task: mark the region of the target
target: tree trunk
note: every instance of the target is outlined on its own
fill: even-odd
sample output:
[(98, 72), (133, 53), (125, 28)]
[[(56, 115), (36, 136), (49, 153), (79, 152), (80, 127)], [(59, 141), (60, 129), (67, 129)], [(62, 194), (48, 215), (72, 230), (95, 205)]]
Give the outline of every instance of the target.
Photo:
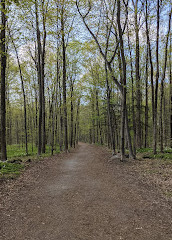
[[(169, 62), (170, 68), (169, 75), (170, 91), (170, 146), (172, 149), (172, 63), (171, 54), (170, 54), (169, 55)], [(172, 40), (170, 35), (170, 52), (171, 53), (172, 48), (172, 44), (171, 42)]]
[(59, 99), (60, 97), (59, 102), (60, 106), (59, 104), (60, 114), (60, 151), (62, 151), (63, 143), (63, 122), (62, 107), (62, 102), (61, 89), (62, 91), (60, 81), (59, 79)]
[(98, 94), (98, 90), (96, 90), (96, 103), (97, 117), (97, 127), (99, 131), (98, 132), (99, 136), (100, 134), (100, 143), (102, 146), (103, 142), (102, 135), (102, 130), (100, 120), (100, 113), (99, 109)]
[(73, 84), (73, 80), (71, 78), (71, 118), (70, 133), (70, 146), (73, 147), (73, 88), (74, 88)]
[(67, 112), (66, 95), (66, 53), (65, 38), (65, 34), (64, 30), (65, 32), (64, 25), (64, 6), (62, 6), (61, 19), (61, 27), (62, 43), (62, 47), (63, 63), (63, 106), (64, 114), (63, 118), (64, 128), (64, 135), (65, 135), (64, 137), (65, 151), (68, 152), (68, 131), (67, 116)]
[(91, 103), (92, 117), (92, 132), (91, 130), (92, 136), (92, 143), (95, 144), (95, 111), (94, 98), (94, 94), (92, 90), (91, 95)]
[(158, 84), (159, 80), (159, 28), (160, 12), (160, 0), (157, 0), (157, 28), (156, 45), (156, 79), (155, 92), (155, 96), (154, 113), (154, 126), (153, 131), (154, 129), (153, 134), (153, 151), (155, 155), (157, 152), (157, 113), (158, 97), (158, 88), (159, 82)]
[(136, 0), (135, 5), (133, 1), (133, 3), (135, 10), (135, 34), (136, 42), (135, 49), (136, 55), (135, 62), (136, 80), (136, 109), (137, 107), (136, 116), (136, 129), (137, 145), (140, 149), (142, 145), (141, 136), (141, 98), (140, 81), (140, 59), (139, 34), (138, 16), (138, 0)]
[(132, 89), (132, 114), (133, 130), (133, 152), (135, 156), (136, 152), (136, 127), (135, 116), (135, 112), (134, 105), (135, 107), (134, 98), (134, 84), (133, 69), (133, 62), (131, 48), (129, 33), (128, 25), (127, 25), (128, 41), (129, 50), (130, 54), (130, 63), (131, 73)]
[(75, 128), (75, 134), (74, 143), (75, 141), (77, 145), (78, 144), (79, 138), (79, 114), (80, 102), (80, 98), (78, 98), (77, 107), (76, 117)]
[(106, 79), (106, 83), (107, 99), (107, 107), (108, 127), (109, 125), (108, 129), (108, 133), (109, 133), (111, 146), (113, 150), (113, 154), (117, 153), (116, 152), (115, 142), (115, 138), (112, 125), (111, 113), (110, 100), (111, 97), (109, 84), (108, 75), (107, 64), (105, 61), (105, 67)]
[(144, 143), (146, 149), (148, 145), (147, 142), (148, 144), (148, 45), (147, 47), (146, 62), (146, 69), (145, 84), (146, 95), (145, 98), (145, 145)]
[(45, 72), (44, 74), (45, 68), (45, 55), (46, 39), (46, 28), (45, 24), (46, 20), (44, 6), (44, 0), (42, 3), (43, 19), (43, 35), (44, 33), (43, 40), (42, 56), (41, 67), (41, 73), (42, 89), (42, 153), (45, 153), (46, 149), (46, 136), (45, 119), (45, 91), (44, 82)]
[(121, 127), (121, 160), (122, 162), (125, 158), (125, 138), (124, 140), (125, 134), (125, 123), (126, 125), (126, 129), (128, 138), (129, 146), (129, 151), (131, 159), (136, 157), (134, 156), (131, 144), (131, 140), (128, 123), (128, 117), (126, 105), (126, 62), (124, 52), (124, 46), (123, 41), (121, 24), (120, 19), (120, 0), (117, 0), (117, 22), (119, 35), (120, 43), (120, 49), (122, 61), (122, 68), (123, 72), (122, 87), (123, 88), (122, 95), (122, 108)]
[(146, 0), (146, 15), (145, 19), (146, 23), (146, 29), (147, 43), (149, 55), (149, 59), (151, 68), (151, 85), (152, 101), (152, 120), (153, 130), (154, 128), (154, 116), (155, 110), (154, 112), (155, 104), (154, 89), (154, 82), (153, 75), (154, 71), (153, 67), (152, 56), (151, 47), (149, 33), (148, 18), (148, 1)]
[(38, 13), (38, 5), (37, 0), (35, 0), (35, 5), (36, 23), (37, 40), (38, 54), (38, 75), (39, 93), (39, 119), (38, 142), (38, 155), (41, 155), (42, 149), (42, 113), (43, 111), (42, 106), (43, 98), (42, 100), (43, 95), (42, 90), (42, 79), (41, 74), (42, 76), (41, 65), (41, 58), (42, 52), (41, 45), (40, 32), (39, 28)]
[(6, 11), (5, 0), (1, 0), (1, 33), (0, 37), (1, 55), (1, 159), (2, 161), (6, 161), (7, 160), (6, 143), (6, 17), (5, 13)]
[(165, 52), (164, 65), (161, 81), (161, 89), (160, 106), (160, 151), (163, 152), (163, 116), (162, 112), (163, 110), (163, 106), (164, 90), (164, 81), (166, 72), (167, 62), (167, 51), (168, 47), (169, 37), (171, 26), (171, 13), (170, 11), (169, 18), (169, 23), (167, 36), (166, 41), (165, 48)]

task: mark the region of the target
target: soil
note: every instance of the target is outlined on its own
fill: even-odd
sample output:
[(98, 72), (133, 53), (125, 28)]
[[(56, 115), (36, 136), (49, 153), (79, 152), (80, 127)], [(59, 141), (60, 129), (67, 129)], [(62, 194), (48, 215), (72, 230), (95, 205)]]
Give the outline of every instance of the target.
[(145, 178), (140, 176), (140, 172), (131, 167), (133, 163), (129, 161), (125, 163), (121, 163), (119, 159), (112, 159), (107, 149), (101, 147), (80, 143), (76, 149), (67, 154), (64, 153), (44, 160), (38, 163), (32, 163), (30, 166), (18, 179), (5, 181), (0, 184), (1, 191), (0, 238), (2, 240), (119, 240), (172, 240), (172, 207), (171, 202), (166, 200), (160, 193), (158, 188)]

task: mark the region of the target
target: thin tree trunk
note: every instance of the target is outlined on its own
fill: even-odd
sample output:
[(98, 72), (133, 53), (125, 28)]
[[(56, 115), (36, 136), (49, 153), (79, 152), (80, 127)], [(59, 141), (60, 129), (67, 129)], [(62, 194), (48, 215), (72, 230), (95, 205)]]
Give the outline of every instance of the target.
[(59, 99), (60, 97), (59, 102), (60, 106), (59, 104), (60, 114), (60, 151), (62, 151), (63, 143), (63, 122), (62, 107), (62, 102), (61, 89), (61, 85), (59, 80), (59, 96), (60, 94)]
[[(169, 55), (169, 62), (170, 68), (169, 75), (170, 91), (170, 146), (172, 149), (172, 63), (171, 54), (170, 54)], [(171, 35), (170, 37), (170, 52), (171, 53), (172, 48), (172, 44), (171, 40), (172, 42)]]
[(123, 86), (122, 84), (123, 89), (122, 94), (122, 109), (121, 128), (121, 161), (123, 161), (125, 157), (125, 138), (124, 140), (125, 134), (125, 124), (128, 138), (129, 148), (129, 153), (131, 158), (135, 158), (132, 148), (131, 141), (130, 133), (128, 123), (128, 117), (126, 105), (126, 62), (124, 52), (124, 47), (122, 33), (120, 18), (120, 12), (121, 8), (120, 4), (120, 0), (117, 0), (117, 20), (118, 28), (120, 43), (120, 49), (122, 61), (123, 78), (122, 80)]
[(51, 155), (53, 155), (54, 151), (54, 130), (55, 116), (54, 101), (54, 96), (52, 96), (52, 122), (51, 120), (52, 124), (52, 128), (51, 141)]
[(136, 152), (136, 127), (135, 116), (135, 112), (134, 105), (135, 107), (134, 98), (134, 84), (133, 69), (133, 62), (131, 48), (130, 40), (129, 35), (129, 31), (128, 26), (127, 24), (128, 39), (128, 43), (130, 55), (130, 61), (131, 73), (132, 89), (132, 114), (133, 130), (133, 152), (135, 156)]
[(122, 85), (122, 104), (121, 123), (121, 161), (124, 161), (125, 157), (125, 122), (126, 104), (126, 63), (124, 53), (123, 45), (122, 32), (120, 20), (120, 10), (121, 12), (120, 0), (117, 0), (117, 22), (119, 35), (120, 43), (120, 48), (122, 63), (122, 77), (121, 81)]
[(74, 138), (73, 133), (73, 88), (74, 88), (73, 84), (73, 80), (71, 78), (71, 118), (70, 133), (70, 146), (73, 147), (73, 136)]
[(1, 0), (1, 33), (0, 37), (1, 57), (1, 159), (2, 161), (6, 161), (7, 160), (6, 141), (6, 14), (5, 16), (6, 8), (6, 2), (5, 0)]
[(44, 7), (44, 0), (42, 2), (43, 19), (43, 35), (44, 33), (43, 40), (43, 46), (42, 53), (41, 57), (42, 55), (41, 68), (41, 73), (42, 89), (42, 153), (45, 153), (46, 149), (45, 147), (46, 143), (46, 136), (45, 119), (45, 91), (44, 82), (45, 72), (44, 74), (45, 68), (45, 55), (46, 39), (46, 27), (45, 25), (46, 19)]
[(94, 94), (92, 90), (91, 95), (91, 103), (92, 117), (92, 132), (91, 130), (92, 136), (92, 143), (96, 144), (95, 143), (95, 113), (94, 98)]
[(140, 149), (142, 144), (141, 141), (141, 98), (140, 81), (140, 59), (139, 34), (138, 17), (138, 0), (136, 0), (136, 2), (133, 1), (133, 3), (135, 10), (135, 31), (136, 43), (135, 47), (136, 55), (135, 61), (136, 79), (136, 105), (137, 109), (136, 114), (136, 122), (137, 122), (136, 126), (136, 130), (137, 144)]
[(169, 23), (167, 36), (166, 40), (165, 51), (164, 66), (161, 80), (161, 89), (160, 106), (160, 151), (163, 152), (163, 116), (162, 112), (163, 110), (163, 106), (164, 90), (164, 81), (166, 72), (167, 62), (167, 51), (168, 47), (169, 37), (171, 26), (171, 12), (170, 10), (169, 19)]
[(146, 23), (146, 29), (147, 43), (149, 55), (149, 58), (151, 70), (151, 91), (152, 95), (151, 93), (152, 97), (152, 120), (153, 130), (154, 128), (154, 118), (155, 120), (154, 116), (155, 110), (154, 112), (155, 104), (154, 89), (154, 82), (153, 71), (154, 73), (152, 58), (151, 46), (150, 41), (149, 33), (148, 18), (148, 1), (146, 0), (146, 15), (145, 19)]
[(37, 137), (38, 133), (38, 101), (36, 87), (35, 89), (35, 146), (38, 147), (38, 135)]
[(68, 131), (67, 116), (67, 112), (66, 95), (66, 52), (65, 39), (65, 35), (64, 30), (65, 32), (64, 25), (64, 6), (62, 6), (61, 19), (61, 27), (62, 43), (62, 47), (63, 63), (63, 106), (64, 114), (63, 118), (64, 128), (64, 132), (65, 136), (64, 137), (65, 151), (68, 152)]
[(158, 84), (159, 80), (159, 29), (160, 13), (160, 0), (157, 0), (157, 28), (156, 45), (156, 78), (155, 93), (155, 97), (154, 114), (154, 129), (153, 134), (154, 132), (153, 137), (153, 151), (155, 155), (157, 152), (157, 113), (158, 97), (158, 88), (159, 82)]
[(42, 54), (40, 34), (38, 18), (38, 6), (37, 0), (35, 0), (35, 6), (36, 22), (37, 39), (38, 55), (38, 75), (39, 91), (39, 122), (38, 145), (38, 155), (41, 155), (42, 149), (42, 111), (43, 113), (42, 104), (43, 101), (42, 96), (43, 96), (42, 89), (42, 79), (41, 74), (42, 76), (41, 65), (41, 56)]
[(75, 141), (77, 145), (78, 144), (79, 136), (79, 114), (80, 102), (80, 98), (78, 98), (77, 107), (76, 117), (75, 128), (75, 134), (74, 143)]
[(110, 101), (110, 90), (108, 76), (107, 64), (105, 61), (105, 65), (106, 81), (107, 101), (107, 107), (108, 127), (109, 125), (108, 130), (108, 135), (110, 136), (110, 140), (111, 146), (113, 150), (113, 154), (117, 153), (116, 152), (115, 141), (113, 129), (112, 124), (111, 114)]
[(147, 47), (146, 62), (146, 69), (145, 84), (146, 95), (145, 98), (145, 145), (144, 143), (146, 149), (148, 145), (147, 142), (148, 144), (148, 47)]
[(15, 50), (18, 64), (20, 76), (21, 83), (23, 96), (24, 108), (24, 117), (25, 133), (25, 147), (26, 155), (28, 155), (28, 141), (27, 126), (27, 113), (26, 100), (26, 96), (25, 91), (23, 78), (21, 66), (20, 61), (18, 54), (18, 52), (15, 44), (10, 33), (10, 32), (9, 30), (9, 35), (10, 35), (13, 46)]
[(99, 131), (98, 132), (100, 136), (100, 142), (102, 146), (103, 143), (102, 134), (102, 130), (100, 120), (100, 113), (99, 109), (98, 94), (98, 89), (96, 92), (96, 102), (97, 116), (98, 118), (97, 123)]

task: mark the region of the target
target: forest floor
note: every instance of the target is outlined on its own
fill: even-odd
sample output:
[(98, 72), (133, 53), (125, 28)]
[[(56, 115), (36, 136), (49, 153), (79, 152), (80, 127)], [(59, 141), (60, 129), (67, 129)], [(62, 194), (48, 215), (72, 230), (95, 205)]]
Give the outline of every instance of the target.
[[(163, 180), (159, 182), (157, 172), (160, 168), (152, 160), (136, 161), (129, 160), (122, 164), (119, 159), (112, 158), (107, 148), (80, 143), (78, 147), (67, 154), (63, 153), (51, 158), (47, 158), (40, 162), (32, 163), (17, 179), (1, 181), (0, 186), (1, 193), (0, 206), (1, 210), (0, 219), (0, 240), (119, 240), (172, 240), (172, 205), (171, 196), (163, 195), (164, 189), (164, 184)], [(165, 169), (166, 177), (168, 183), (165, 187), (165, 192), (169, 192), (171, 179)], [(153, 165), (157, 167), (155, 172)], [(162, 167), (161, 172), (166, 168)]]

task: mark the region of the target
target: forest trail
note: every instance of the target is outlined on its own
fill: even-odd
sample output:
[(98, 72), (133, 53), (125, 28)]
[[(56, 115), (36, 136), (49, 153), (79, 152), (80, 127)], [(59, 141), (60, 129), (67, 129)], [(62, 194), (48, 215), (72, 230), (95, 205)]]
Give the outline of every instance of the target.
[(80, 143), (78, 147), (69, 154), (61, 154), (49, 160), (47, 159), (28, 168), (22, 176), (16, 180), (8, 183), (3, 183), (1, 187), (7, 187), (3, 191), (0, 220), (1, 227), (0, 236), (0, 240), (119, 240), (172, 240), (171, 220), (172, 220), (171, 209), (168, 203), (159, 196), (157, 191), (150, 186), (146, 184), (141, 183), (136, 173), (127, 172), (127, 164), (123, 164), (117, 159), (115, 164), (109, 164), (110, 154), (103, 148), (87, 144)]

